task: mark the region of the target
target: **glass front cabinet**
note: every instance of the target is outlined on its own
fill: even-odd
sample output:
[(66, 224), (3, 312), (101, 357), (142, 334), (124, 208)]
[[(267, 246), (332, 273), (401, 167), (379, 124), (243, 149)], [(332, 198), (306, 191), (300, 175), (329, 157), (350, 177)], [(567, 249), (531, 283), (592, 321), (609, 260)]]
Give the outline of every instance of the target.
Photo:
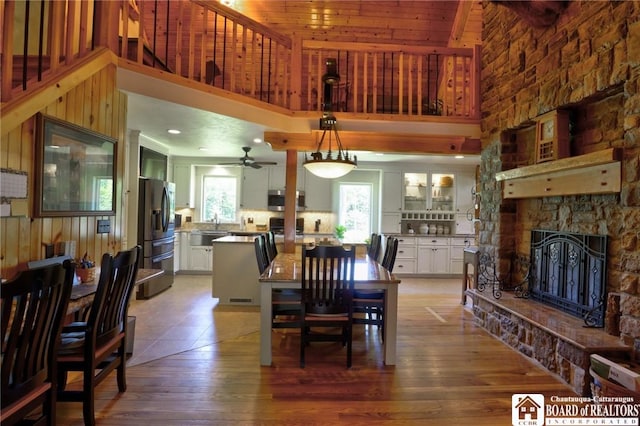
[(453, 212), (455, 209), (455, 197), (456, 193), (455, 184), (455, 175), (446, 173), (404, 173), (403, 200), (403, 211), (434, 211)]

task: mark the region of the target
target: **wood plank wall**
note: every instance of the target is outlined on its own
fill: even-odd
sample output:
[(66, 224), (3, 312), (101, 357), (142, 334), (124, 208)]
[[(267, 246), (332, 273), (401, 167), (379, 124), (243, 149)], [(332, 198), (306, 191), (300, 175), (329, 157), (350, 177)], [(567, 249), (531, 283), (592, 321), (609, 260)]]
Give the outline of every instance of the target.
[[(4, 217), (0, 219), (0, 273), (3, 278), (10, 278), (20, 270), (26, 268), (26, 262), (44, 258), (46, 244), (70, 240), (76, 241), (76, 254), (79, 258), (86, 252), (91, 258), (99, 260), (104, 252), (114, 253), (121, 249), (122, 233), (125, 227), (122, 205), (123, 191), (127, 100), (126, 95), (116, 89), (116, 67), (111, 64), (79, 84), (40, 112), (98, 132), (117, 139), (116, 196), (116, 213), (115, 217), (103, 216), (81, 216), (54, 218), (32, 218), (33, 199), (35, 132), (35, 115), (14, 129), (2, 129), (0, 144), (0, 167), (27, 172), (29, 181), (28, 199), (29, 217)], [(111, 232), (107, 234), (96, 234), (97, 219), (111, 219)]]

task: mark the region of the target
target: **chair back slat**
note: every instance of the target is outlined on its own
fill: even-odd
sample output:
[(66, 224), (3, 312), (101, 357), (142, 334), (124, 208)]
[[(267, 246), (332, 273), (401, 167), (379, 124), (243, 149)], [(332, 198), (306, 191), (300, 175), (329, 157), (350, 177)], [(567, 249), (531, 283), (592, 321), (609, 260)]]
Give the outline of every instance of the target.
[(311, 250), (303, 245), (302, 262), (302, 301), (305, 305), (305, 312), (310, 313), (320, 313), (325, 314), (345, 312), (345, 307), (350, 305), (352, 301), (354, 285), (354, 275), (355, 249), (346, 250), (340, 246), (317, 246)]
[(1, 335), (2, 351), (1, 396), (3, 408), (23, 397), (40, 384), (53, 379), (52, 365), (54, 355), (57, 349), (63, 319), (66, 313), (72, 287), (75, 268), (72, 262), (66, 261), (64, 265), (58, 264), (22, 271), (17, 277), (1, 285)]

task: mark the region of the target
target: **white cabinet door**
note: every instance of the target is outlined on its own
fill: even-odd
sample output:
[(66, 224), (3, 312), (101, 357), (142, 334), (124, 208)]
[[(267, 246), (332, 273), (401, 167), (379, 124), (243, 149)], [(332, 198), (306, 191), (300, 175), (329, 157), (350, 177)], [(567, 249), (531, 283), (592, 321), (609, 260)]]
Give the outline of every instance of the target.
[(182, 243), (181, 234), (180, 232), (176, 232), (174, 236), (174, 272), (177, 273), (180, 269), (181, 256), (180, 247)]
[(449, 264), (450, 258), (450, 248), (447, 246), (418, 246), (418, 261), (417, 272), (420, 274), (449, 274), (450, 272)]
[[(286, 188), (286, 166), (273, 166), (269, 167), (269, 189), (282, 190)], [(306, 169), (299, 167), (297, 168), (296, 183), (296, 191), (304, 190), (304, 172)]]
[(398, 172), (389, 172), (385, 171), (383, 174), (381, 211), (386, 212), (399, 212), (402, 208), (402, 173)]
[(450, 263), (451, 264), (450, 269), (451, 274), (461, 275), (463, 271), (464, 248), (470, 246), (472, 243), (472, 238), (468, 237), (452, 237), (451, 240)]
[(474, 223), (471, 219), (470, 221), (468, 215), (464, 214), (456, 214), (456, 225), (455, 234), (464, 235), (469, 235), (475, 233), (475, 228)]
[(384, 234), (397, 234), (401, 232), (401, 213), (397, 212), (382, 212), (381, 217), (381, 232)]
[(286, 167), (273, 166), (268, 168), (269, 173), (268, 184), (268, 189), (281, 190), (285, 189), (286, 179)]
[(212, 268), (212, 247), (195, 246), (191, 246), (190, 249), (190, 256), (189, 261), (190, 267), (189, 269), (193, 271), (204, 271), (211, 272)]
[(418, 239), (417, 269), (417, 273), (422, 274), (450, 274), (450, 242), (448, 238), (432, 237), (424, 237)]
[(332, 180), (318, 177), (310, 173), (305, 171), (304, 175), (305, 193), (305, 202), (307, 211), (332, 211)]
[(188, 164), (175, 164), (173, 171), (173, 178), (175, 185), (175, 208), (184, 208), (194, 208), (194, 201), (192, 188), (193, 170), (192, 166)]
[(475, 186), (475, 175), (472, 173), (458, 173), (456, 176), (456, 212), (461, 214), (470, 211), (472, 213), (474, 206), (474, 200), (472, 196), (472, 190)]
[(188, 271), (190, 268), (190, 247), (191, 249), (189, 238), (190, 234), (186, 232), (181, 232), (180, 259), (180, 269), (183, 271)]
[(246, 209), (267, 210), (267, 197), (269, 174), (268, 168), (254, 169), (246, 166), (243, 170), (242, 194), (241, 201), (241, 208)]
[(398, 237), (398, 247), (394, 269), (394, 274), (398, 275), (407, 274), (416, 274), (416, 237), (403, 237)]

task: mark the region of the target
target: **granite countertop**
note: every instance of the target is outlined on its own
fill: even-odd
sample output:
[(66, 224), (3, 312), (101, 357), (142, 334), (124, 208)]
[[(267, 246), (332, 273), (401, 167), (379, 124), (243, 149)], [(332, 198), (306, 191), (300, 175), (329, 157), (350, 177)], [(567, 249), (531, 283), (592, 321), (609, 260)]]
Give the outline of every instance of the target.
[[(254, 244), (255, 236), (239, 236), (230, 235), (213, 240), (213, 244), (220, 243), (249, 243)], [(296, 237), (295, 244), (316, 244), (316, 238), (304, 237)], [(284, 237), (276, 235), (276, 242), (280, 242), (284, 241)]]
[(383, 235), (387, 236), (404, 237), (444, 237), (446, 238), (453, 237), (462, 238), (460, 237), (469, 238), (475, 238), (475, 234), (431, 234), (409, 233), (389, 233)]

